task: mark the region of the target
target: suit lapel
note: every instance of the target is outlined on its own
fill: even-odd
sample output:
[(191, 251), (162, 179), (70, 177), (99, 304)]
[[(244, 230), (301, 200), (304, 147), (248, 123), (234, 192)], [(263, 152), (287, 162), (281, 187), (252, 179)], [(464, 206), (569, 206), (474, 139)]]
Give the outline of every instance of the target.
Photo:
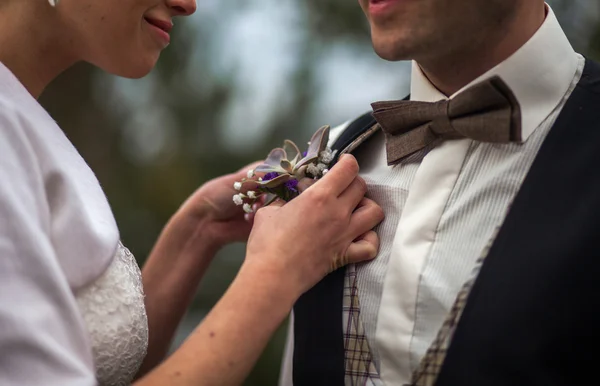
[[(345, 374), (345, 355), (342, 316), (342, 311), (344, 283), (346, 269), (342, 268), (330, 274), (314, 287), (303, 295), (294, 306), (294, 337), (293, 380), (294, 386), (311, 386), (316, 385), (343, 386)], [(332, 149), (338, 151), (338, 158), (352, 144), (376, 123), (369, 112), (351, 123), (334, 143)]]
[[(373, 126), (376, 122), (371, 113), (371, 112), (364, 114), (350, 124), (346, 130), (337, 138), (332, 147), (333, 150), (338, 150), (338, 155), (348, 152), (348, 147), (352, 144)], [(361, 143), (368, 138), (367, 136)]]

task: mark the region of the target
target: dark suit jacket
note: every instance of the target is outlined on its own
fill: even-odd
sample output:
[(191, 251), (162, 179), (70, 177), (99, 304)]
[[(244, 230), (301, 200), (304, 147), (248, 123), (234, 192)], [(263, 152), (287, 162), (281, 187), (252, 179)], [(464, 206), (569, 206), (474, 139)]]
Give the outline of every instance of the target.
[[(438, 386), (493, 386), (498, 385), (557, 386), (600, 385), (600, 374), (596, 374), (595, 364), (600, 358), (600, 66), (588, 60), (581, 79), (542, 146), (509, 212), (484, 264), (470, 295), (437, 382)], [(342, 294), (345, 271), (341, 269), (330, 275), (300, 299), (295, 308), (294, 386), (332, 385), (344, 385), (344, 353), (342, 323)], [(335, 149), (342, 149), (375, 123), (370, 114), (365, 114), (350, 125), (334, 145)]]

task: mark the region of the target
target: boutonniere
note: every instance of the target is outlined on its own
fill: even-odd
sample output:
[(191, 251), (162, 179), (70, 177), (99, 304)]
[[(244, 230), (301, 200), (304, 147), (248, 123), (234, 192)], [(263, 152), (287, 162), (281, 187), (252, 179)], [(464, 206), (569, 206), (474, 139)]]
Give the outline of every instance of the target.
[[(240, 192), (233, 196), (233, 200), (236, 205), (242, 206), (246, 213), (253, 213), (252, 205), (259, 199), (266, 195), (265, 207), (278, 198), (287, 202), (297, 197), (300, 193), (298, 186), (299, 181), (305, 178), (317, 180), (327, 173), (330, 165), (335, 158), (336, 152), (327, 146), (329, 138), (330, 126), (323, 126), (313, 135), (305, 152), (301, 152), (297, 145), (289, 140), (285, 140), (283, 147), (273, 149), (266, 158), (265, 162), (253, 170), (248, 171), (247, 178), (234, 184), (234, 189)], [(256, 186), (255, 190), (250, 190), (245, 193), (241, 192), (244, 184), (250, 184)], [(257, 173), (265, 174), (261, 177), (257, 177)]]

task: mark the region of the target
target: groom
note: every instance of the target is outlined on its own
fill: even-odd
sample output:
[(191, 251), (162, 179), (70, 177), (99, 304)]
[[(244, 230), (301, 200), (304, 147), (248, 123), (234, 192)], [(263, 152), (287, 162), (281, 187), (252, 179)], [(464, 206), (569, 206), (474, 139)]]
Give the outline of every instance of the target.
[(387, 60), (413, 60), (410, 100), (373, 104), (374, 111), (333, 132), (334, 146), (341, 151), (352, 151), (361, 164), (361, 174), (369, 186), (369, 196), (382, 206), (387, 216), (378, 229), (381, 241), (380, 255), (372, 262), (334, 272), (300, 299), (296, 306), (281, 381), (281, 386), (344, 385), (587, 385), (599, 383), (594, 373), (600, 338), (600, 252), (597, 244), (600, 236), (600, 67), (574, 52), (550, 7), (538, 0), (359, 0), (371, 26), (373, 44), (378, 55)]

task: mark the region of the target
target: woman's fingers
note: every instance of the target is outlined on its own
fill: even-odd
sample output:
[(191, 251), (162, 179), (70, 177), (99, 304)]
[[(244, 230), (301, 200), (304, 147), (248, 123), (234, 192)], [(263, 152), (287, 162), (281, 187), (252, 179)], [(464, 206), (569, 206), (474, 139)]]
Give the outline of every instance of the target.
[[(254, 169), (263, 163), (262, 161), (258, 161), (247, 165), (237, 171), (231, 175), (233, 178), (235, 182), (237, 182), (241, 181), (246, 178), (248, 178), (248, 173), (251, 169), (253, 171)], [(252, 183), (248, 183), (243, 185), (244, 191), (256, 189), (257, 185)]]
[(301, 193), (308, 189), (308, 188), (316, 183), (316, 181), (315, 179), (306, 177), (308, 178), (302, 178), (298, 183), (298, 188)]
[(250, 213), (245, 213), (244, 217), (247, 222), (252, 223), (254, 220), (255, 214), (259, 209), (263, 207), (266, 201), (266, 195), (264, 194), (258, 197), (258, 198), (252, 206), (252, 210), (254, 210)]
[(367, 191), (367, 186), (365, 181), (358, 175), (352, 182), (349, 186), (339, 197), (340, 201), (346, 206), (348, 207), (349, 213), (353, 212), (362, 201)]
[(374, 201), (364, 198), (366, 187), (364, 181), (358, 177), (358, 165), (353, 156), (345, 156), (327, 174), (310, 186), (298, 197), (287, 204), (282, 201), (276, 201), (272, 205), (259, 209), (255, 214), (252, 232), (248, 243), (246, 264), (257, 262), (276, 270), (281, 269), (282, 284), (301, 294), (322, 279), (325, 274), (344, 265), (374, 258), (378, 252), (379, 240), (377, 236), (372, 230), (383, 218), (383, 211)]
[(256, 161), (254, 162), (249, 164), (238, 170), (235, 174), (239, 174), (242, 178), (247, 176), (248, 171), (256, 169), (258, 166), (264, 163), (264, 161)]
[(269, 206), (274, 207), (280, 207), (284, 206), (286, 202), (283, 200), (279, 198), (273, 201), (273, 202), (269, 204)]
[(352, 155), (346, 154), (341, 157), (335, 166), (324, 176), (313, 185), (306, 190), (309, 191), (312, 189), (323, 189), (327, 194), (331, 194), (335, 196), (338, 196), (344, 192), (357, 176), (359, 171), (359, 167), (357, 161)]
[(372, 200), (367, 198), (363, 198), (357, 208), (352, 214), (350, 219), (350, 223), (348, 229), (350, 239), (355, 239), (371, 230), (384, 219), (384, 213), (380, 206)]
[(346, 265), (370, 260), (376, 257), (379, 250), (379, 236), (373, 231), (368, 231), (349, 245), (344, 254), (336, 256), (336, 258), (331, 262), (330, 273)]
[(352, 243), (351, 243), (346, 252), (344, 260), (345, 264), (357, 263), (370, 260), (375, 258), (379, 250), (379, 237), (375, 232), (371, 230), (360, 237)]

